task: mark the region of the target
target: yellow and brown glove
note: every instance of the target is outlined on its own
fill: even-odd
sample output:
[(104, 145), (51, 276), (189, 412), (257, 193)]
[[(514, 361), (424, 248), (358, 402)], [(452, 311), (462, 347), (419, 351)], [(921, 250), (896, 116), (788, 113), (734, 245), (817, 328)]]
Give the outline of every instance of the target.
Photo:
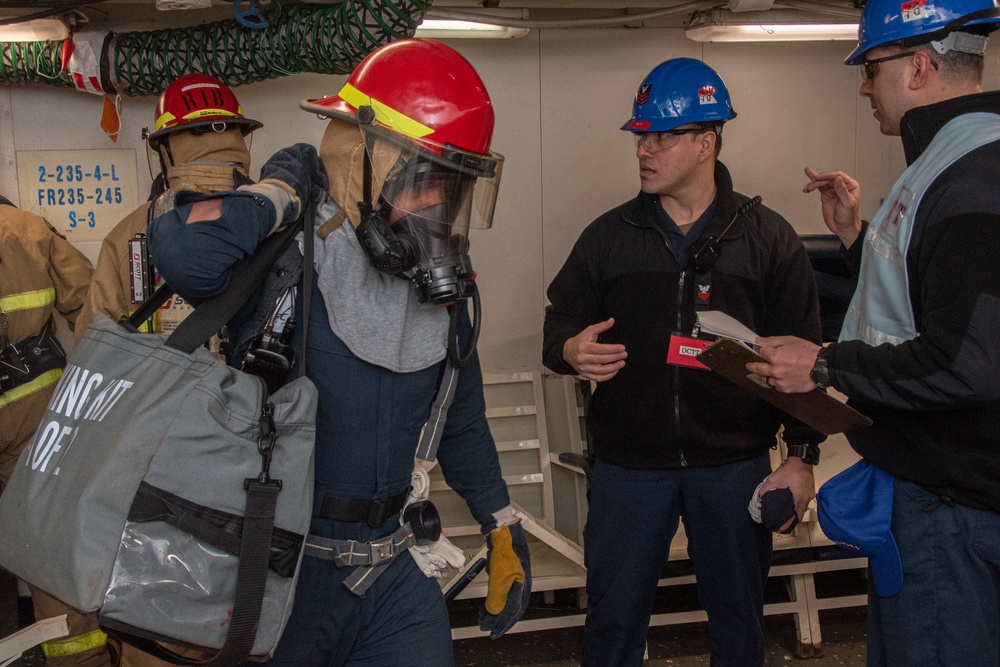
[(479, 622), (480, 629), (489, 632), (491, 639), (497, 639), (509, 630), (521, 617), (527, 609), (531, 591), (531, 579), (529, 550), (523, 529), (519, 521), (497, 527), (486, 535), (488, 554), (487, 569), (489, 580), (485, 604), (480, 611)]

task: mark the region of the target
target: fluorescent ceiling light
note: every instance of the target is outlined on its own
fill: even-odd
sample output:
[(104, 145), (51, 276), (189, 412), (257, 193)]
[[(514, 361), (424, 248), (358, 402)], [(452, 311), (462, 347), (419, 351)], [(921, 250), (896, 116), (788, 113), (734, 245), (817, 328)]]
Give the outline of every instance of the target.
[(524, 28), (514, 28), (485, 23), (467, 21), (432, 19), (425, 19), (416, 30), (416, 36), (437, 39), (462, 38), (478, 38), (497, 39), (522, 37), (528, 34), (529, 30)]
[(700, 42), (760, 42), (783, 41), (816, 41), (845, 40), (858, 41), (858, 24), (839, 23), (839, 24), (710, 24), (686, 29), (685, 33), (688, 38)]
[(60, 41), (69, 37), (68, 27), (60, 19), (44, 18), (0, 26), (0, 42)]

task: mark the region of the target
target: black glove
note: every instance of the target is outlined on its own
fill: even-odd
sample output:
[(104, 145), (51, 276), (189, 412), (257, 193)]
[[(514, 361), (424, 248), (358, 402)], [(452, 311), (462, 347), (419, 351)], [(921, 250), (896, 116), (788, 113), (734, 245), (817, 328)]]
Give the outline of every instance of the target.
[(303, 204), (309, 201), (320, 201), (328, 186), (328, 179), (322, 162), (314, 146), (304, 143), (299, 143), (278, 151), (270, 157), (261, 169), (260, 176), (261, 181), (268, 179), (281, 181), (293, 189)]
[(497, 639), (509, 630), (521, 617), (527, 609), (531, 591), (531, 578), (529, 550), (522, 526), (519, 522), (498, 527), (486, 535), (488, 550), (487, 571), (489, 575), (487, 597), (479, 616), (479, 628), (489, 632), (491, 639)]
[(771, 532), (779, 532), (781, 527), (790, 519), (794, 519), (788, 529), (780, 533), (785, 534), (790, 534), (798, 521), (793, 495), (789, 488), (782, 488), (769, 490), (761, 498), (761, 514), (762, 522)]

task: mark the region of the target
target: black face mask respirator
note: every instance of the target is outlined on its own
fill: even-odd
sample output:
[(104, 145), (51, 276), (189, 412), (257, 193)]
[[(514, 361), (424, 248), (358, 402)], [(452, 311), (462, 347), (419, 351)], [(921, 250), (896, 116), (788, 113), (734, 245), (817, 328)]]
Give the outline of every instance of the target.
[[(384, 210), (375, 211), (363, 202), (359, 202), (361, 221), (355, 233), (375, 270), (413, 282), (419, 303), (427, 302), (448, 307), (451, 318), (448, 339), (448, 356), (455, 367), (462, 367), (470, 360), (476, 345), (480, 329), (481, 304), (470, 259), (468, 255), (469, 241), (463, 234), (454, 233), (450, 224), (440, 222), (438, 216), (445, 205), (441, 204), (408, 214), (391, 225)], [(465, 354), (460, 354), (457, 329), (462, 301), (470, 298), (473, 302), (474, 313), (472, 339)]]
[(356, 232), (361, 243), (374, 268), (382, 272), (413, 281), (420, 303), (428, 302), (447, 306), (457, 300), (471, 297), (475, 290), (474, 275), (468, 254), (469, 240), (461, 234), (452, 233), (451, 225), (439, 222), (440, 218), (436, 215), (445, 205), (439, 205), (409, 214), (391, 225), (382, 211), (376, 211), (364, 216)]

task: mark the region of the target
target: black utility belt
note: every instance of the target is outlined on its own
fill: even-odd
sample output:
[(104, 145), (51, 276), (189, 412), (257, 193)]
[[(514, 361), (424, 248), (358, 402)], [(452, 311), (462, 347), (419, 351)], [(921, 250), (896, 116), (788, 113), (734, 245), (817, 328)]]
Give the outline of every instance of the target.
[(389, 518), (405, 508), (403, 522), (409, 524), (417, 544), (426, 544), (437, 540), (441, 533), (441, 521), (440, 516), (434, 505), (428, 500), (422, 500), (406, 505), (410, 488), (398, 494), (376, 500), (337, 497), (331, 494), (325, 495), (314, 516), (339, 521), (365, 523), (374, 528), (378, 528)]
[(372, 527), (379, 527), (391, 516), (399, 512), (404, 506), (409, 493), (408, 489), (395, 495), (379, 499), (365, 499), (338, 497), (332, 494), (326, 494), (323, 498), (319, 508), (314, 511), (315, 516), (339, 521), (352, 522), (363, 522)]
[(53, 321), (51, 316), (40, 333), (8, 346), (0, 350), (0, 394), (28, 383), (51, 370), (64, 368), (66, 363), (66, 355), (61, 345), (55, 337)]

